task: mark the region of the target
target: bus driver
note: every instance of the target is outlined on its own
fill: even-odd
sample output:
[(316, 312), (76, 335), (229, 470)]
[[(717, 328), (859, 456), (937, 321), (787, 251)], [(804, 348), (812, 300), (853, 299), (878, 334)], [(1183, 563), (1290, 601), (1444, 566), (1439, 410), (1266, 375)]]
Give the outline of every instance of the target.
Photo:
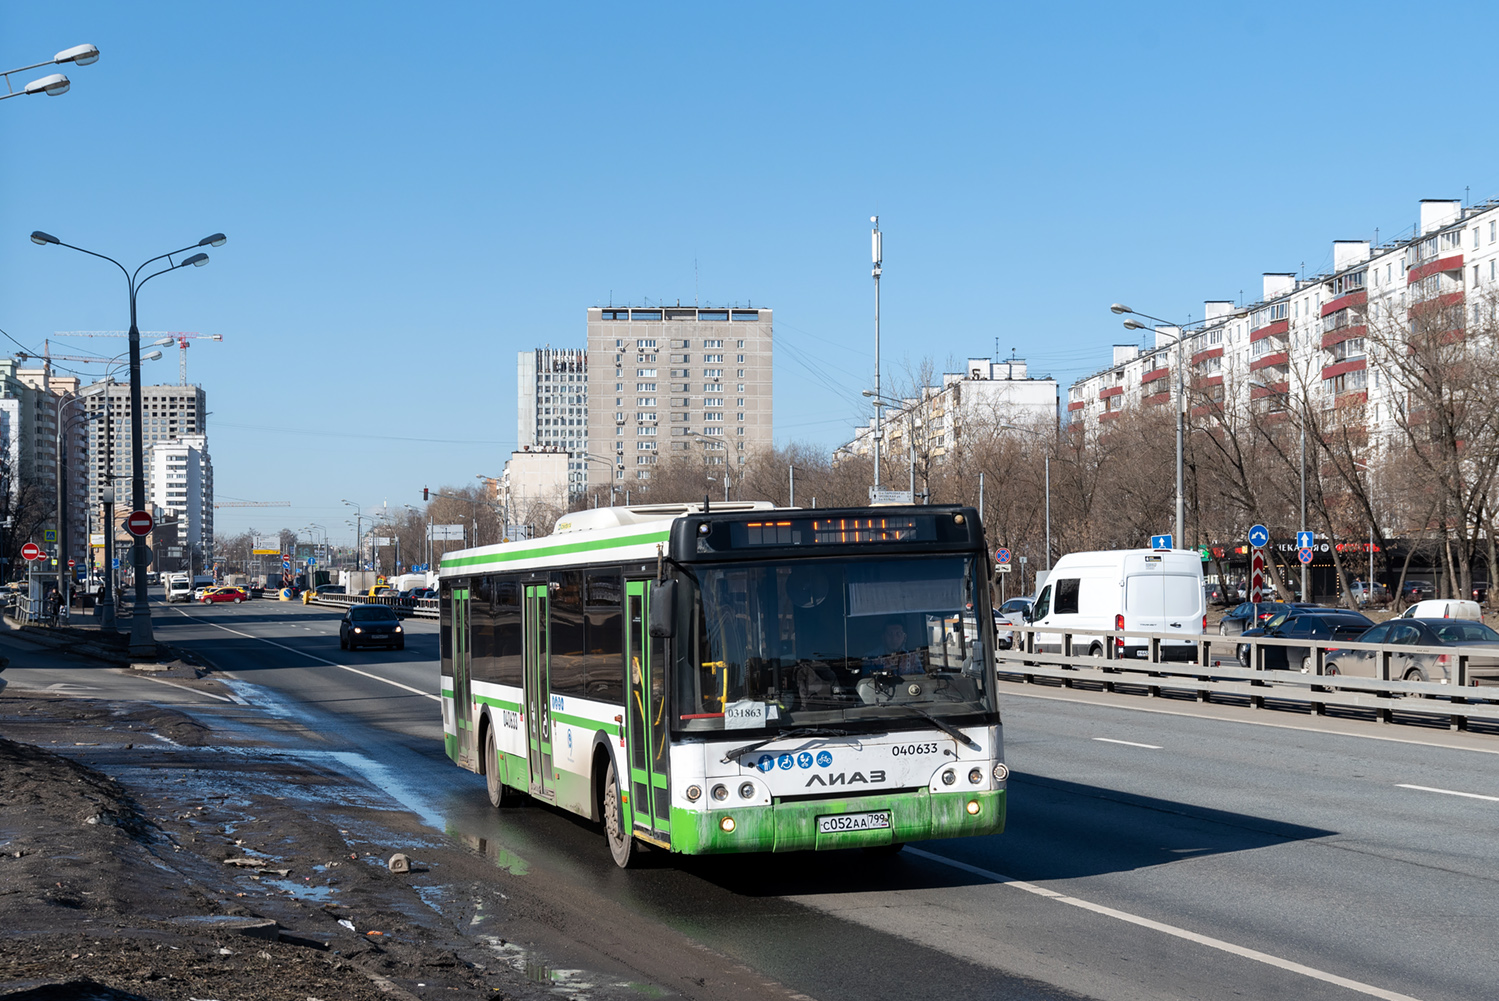
[(862, 675), (867, 676), (879, 673), (903, 675), (925, 673), (919, 651), (907, 648), (907, 638), (904, 622), (898, 618), (890, 618), (884, 626), (881, 645), (866, 654)]

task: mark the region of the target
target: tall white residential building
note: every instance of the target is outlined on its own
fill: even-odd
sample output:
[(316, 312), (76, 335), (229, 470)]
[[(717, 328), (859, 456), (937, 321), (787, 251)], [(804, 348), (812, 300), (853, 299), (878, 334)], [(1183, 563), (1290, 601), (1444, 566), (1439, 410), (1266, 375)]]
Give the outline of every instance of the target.
[(505, 465), (499, 485), (500, 493), (498, 498), (503, 504), (509, 524), (530, 524), (536, 516), (532, 511), (547, 508), (552, 518), (566, 511), (570, 491), (570, 455), (561, 449), (524, 447), (513, 452)]
[(569, 493), (576, 494), (584, 491), (588, 447), (588, 376), (587, 351), (583, 349), (555, 349), (547, 347), (518, 353), (517, 376), (518, 423), (517, 432), (517, 450), (534, 449), (559, 450), (568, 453), (567, 476)]
[(1068, 391), (1067, 422), (1077, 427), (1100, 427), (1132, 408), (1167, 404), (1177, 399), (1177, 358), (1181, 359), (1181, 378), (1194, 416), (1206, 416), (1216, 408), (1266, 420), (1284, 419), (1303, 397), (1325, 410), (1361, 405), (1363, 420), (1377, 441), (1394, 428), (1393, 385), (1381, 369), (1390, 365), (1369, 330), (1398, 329), (1420, 319), (1429, 327), (1433, 318), (1458, 327), (1499, 292), (1499, 200), (1466, 208), (1457, 200), (1423, 200), (1411, 235), (1374, 248), (1368, 241), (1334, 241), (1332, 272), (1304, 278), (1288, 273), (1264, 273), (1261, 300), (1240, 308), (1229, 302), (1208, 301), (1201, 328), (1185, 332), (1178, 349), (1176, 328), (1160, 327), (1151, 346), (1118, 345), (1109, 366), (1073, 384)]
[(179, 542), (199, 547), (206, 551), (211, 547), (213, 539), (212, 464), (205, 435), (181, 435), (153, 443), (147, 452), (151, 470), (150, 485), (150, 502), (155, 510), (176, 517)]
[(772, 391), (773, 321), (771, 309), (728, 307), (609, 307), (591, 307), (587, 312), (589, 381), (587, 485), (592, 486), (649, 478), (660, 454), (702, 455), (708, 465), (745, 465), (749, 454), (772, 445), (773, 419)]
[[(117, 489), (116, 504), (127, 508), (130, 503), (130, 481), (133, 474), (129, 383), (99, 382), (84, 388), (85, 407), (101, 416), (88, 423), (88, 497), (91, 504), (100, 504), (111, 473)], [(142, 387), (142, 418), (143, 452), (148, 458), (154, 445), (175, 441), (186, 436), (206, 437), (206, 397), (202, 388), (191, 385), (155, 385)], [(146, 470), (148, 497), (154, 497), (153, 471), (148, 459)]]
[[(1029, 429), (1055, 425), (1058, 411), (1058, 386), (1055, 379), (1030, 377), (1026, 360), (1014, 358), (996, 362), (988, 358), (969, 358), (962, 372), (944, 373), (941, 385), (923, 386), (919, 394), (886, 405), (882, 419), (882, 455), (897, 463), (913, 449), (938, 458), (952, 450), (966, 434), (1007, 424)], [(839, 455), (871, 455), (874, 438), (874, 421), (871, 417), (867, 425), (859, 428), (852, 440), (835, 451)]]

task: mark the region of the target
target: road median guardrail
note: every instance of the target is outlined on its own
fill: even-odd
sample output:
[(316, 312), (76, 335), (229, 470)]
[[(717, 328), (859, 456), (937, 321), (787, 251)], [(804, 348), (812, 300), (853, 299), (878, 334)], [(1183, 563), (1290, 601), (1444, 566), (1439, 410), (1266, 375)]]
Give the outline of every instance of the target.
[[(1325, 715), (1329, 707), (1373, 710), (1379, 722), (1392, 723), (1394, 713), (1446, 717), (1450, 729), (1466, 730), (1470, 720), (1499, 723), (1499, 671), (1486, 671), (1474, 678), (1469, 661), (1474, 657), (1496, 657), (1499, 648), (1434, 647), (1255, 637), (1215, 637), (1204, 634), (1193, 638), (1193, 658), (1185, 661), (1162, 661), (1162, 642), (1176, 644), (1186, 638), (1182, 634), (1126, 631), (1093, 631), (1078, 635), (1077, 645), (1085, 650), (1101, 645), (1103, 657), (1072, 653), (1074, 634), (1016, 624), (1012, 649), (996, 651), (996, 666), (1002, 680), (1032, 683), (1044, 678), (1074, 688), (1079, 682), (1109, 691), (1142, 689), (1152, 698), (1167, 693), (1191, 695), (1199, 702), (1212, 702), (1216, 698), (1246, 700), (1253, 708), (1264, 708), (1266, 702), (1303, 704), (1315, 715)], [(1452, 682), (1408, 680), (1398, 677), (1397, 661), (1406, 655), (1446, 655)], [(1329, 650), (1374, 651), (1375, 677), (1327, 674), (1326, 654)], [(1264, 670), (1265, 650), (1274, 646), (1310, 650), (1306, 670)], [(1146, 640), (1147, 656), (1136, 658), (1114, 658), (1115, 639)], [(1037, 633), (1061, 637), (1062, 652), (1041, 652), (1035, 649)], [(1240, 664), (1238, 648), (1247, 647), (1249, 667)]]
[(437, 619), (439, 615), (439, 600), (434, 598), (404, 599), (395, 596), (379, 595), (374, 596), (324, 593), (320, 595), (314, 594), (310, 600), (312, 604), (340, 607), (346, 607), (358, 604), (381, 604), (395, 607), (399, 615), (422, 618)]

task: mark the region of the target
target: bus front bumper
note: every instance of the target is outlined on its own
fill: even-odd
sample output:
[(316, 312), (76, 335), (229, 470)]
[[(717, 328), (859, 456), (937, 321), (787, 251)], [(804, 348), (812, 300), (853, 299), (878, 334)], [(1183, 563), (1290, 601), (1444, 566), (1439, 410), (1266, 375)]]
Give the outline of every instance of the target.
[[(940, 793), (922, 789), (890, 794), (787, 802), (777, 800), (769, 806), (750, 806), (698, 812), (679, 808), (672, 809), (672, 849), (687, 854), (702, 854), (839, 849), (998, 833), (1003, 831), (1006, 809), (1005, 790)], [(889, 827), (823, 832), (821, 818), (863, 816), (888, 813)]]

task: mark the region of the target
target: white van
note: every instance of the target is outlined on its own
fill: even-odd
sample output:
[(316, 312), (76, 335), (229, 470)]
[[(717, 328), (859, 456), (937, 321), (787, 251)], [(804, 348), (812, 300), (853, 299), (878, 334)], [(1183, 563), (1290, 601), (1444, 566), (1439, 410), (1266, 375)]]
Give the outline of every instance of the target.
[(1400, 617), (1405, 618), (1449, 618), (1482, 621), (1481, 606), (1475, 601), (1460, 599), (1427, 599), (1415, 603), (1405, 610)]
[[(1182, 640), (1161, 640), (1162, 660), (1192, 660), (1207, 623), (1200, 555), (1196, 551), (1139, 549), (1072, 553), (1058, 559), (1032, 608), (1031, 625), (1049, 631), (1035, 634), (1040, 652), (1062, 652), (1063, 633), (1071, 633), (1074, 655), (1103, 656), (1108, 637), (1098, 631), (1115, 630), (1182, 634)], [(1129, 637), (1116, 650), (1115, 657), (1142, 658), (1149, 657), (1149, 640)]]
[(166, 603), (190, 602), (193, 588), (192, 580), (186, 573), (170, 574), (166, 579), (165, 596)]

